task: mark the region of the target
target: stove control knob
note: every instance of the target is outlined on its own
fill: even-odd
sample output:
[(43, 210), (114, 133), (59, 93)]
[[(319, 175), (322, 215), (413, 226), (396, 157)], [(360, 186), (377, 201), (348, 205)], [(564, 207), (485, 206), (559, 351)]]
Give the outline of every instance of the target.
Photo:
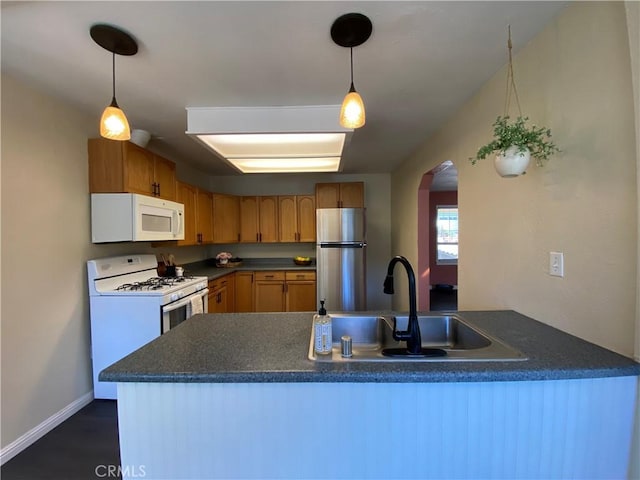
[(179, 298), (177, 293), (172, 293), (170, 296), (170, 301), (175, 301), (179, 299), (177, 298)]

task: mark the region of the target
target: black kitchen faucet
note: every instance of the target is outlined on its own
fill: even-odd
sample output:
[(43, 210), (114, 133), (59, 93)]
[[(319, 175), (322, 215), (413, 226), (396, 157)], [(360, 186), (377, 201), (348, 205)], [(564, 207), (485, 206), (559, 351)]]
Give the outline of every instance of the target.
[(447, 354), (443, 349), (427, 348), (423, 349), (421, 345), (422, 341), (419, 323), (417, 315), (416, 288), (415, 274), (411, 265), (405, 257), (401, 256), (395, 256), (389, 263), (386, 277), (384, 283), (384, 294), (394, 294), (393, 270), (396, 264), (400, 263), (404, 266), (408, 276), (409, 296), (410, 309), (407, 327), (406, 331), (398, 331), (396, 327), (396, 316), (393, 317), (393, 338), (397, 341), (406, 341), (406, 349), (391, 348), (383, 349), (383, 355), (390, 356), (419, 356), (423, 357), (430, 356), (442, 356)]

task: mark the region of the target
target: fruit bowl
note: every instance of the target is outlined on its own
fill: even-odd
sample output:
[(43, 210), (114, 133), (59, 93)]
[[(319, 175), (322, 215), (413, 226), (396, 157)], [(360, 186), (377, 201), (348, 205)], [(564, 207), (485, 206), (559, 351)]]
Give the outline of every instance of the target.
[(307, 266), (311, 264), (312, 263), (312, 259), (308, 257), (294, 257), (294, 259), (293, 260), (296, 265)]

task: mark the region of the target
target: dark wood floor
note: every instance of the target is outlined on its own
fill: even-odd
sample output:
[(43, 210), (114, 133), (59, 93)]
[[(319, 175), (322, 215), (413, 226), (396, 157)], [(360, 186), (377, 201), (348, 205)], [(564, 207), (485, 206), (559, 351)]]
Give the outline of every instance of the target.
[(457, 290), (451, 289), (434, 288), (430, 290), (430, 311), (453, 311), (457, 310)]
[(3, 465), (0, 470), (1, 480), (80, 480), (121, 478), (117, 469), (120, 464), (117, 419), (116, 401), (106, 400), (95, 400), (26, 449)]

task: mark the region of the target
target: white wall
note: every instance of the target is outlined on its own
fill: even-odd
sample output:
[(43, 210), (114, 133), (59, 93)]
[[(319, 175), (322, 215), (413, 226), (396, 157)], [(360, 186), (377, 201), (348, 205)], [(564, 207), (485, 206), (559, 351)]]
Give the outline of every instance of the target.
[[(390, 201), (390, 174), (368, 174), (362, 175), (340, 174), (275, 174), (273, 175), (256, 175), (212, 177), (209, 187), (212, 191), (242, 195), (271, 195), (314, 194), (316, 183), (331, 182), (346, 182), (363, 181), (365, 185), (365, 197), (367, 240), (367, 309), (389, 309), (391, 298), (382, 293), (382, 285), (386, 271), (386, 266), (392, 255), (390, 244), (390, 220), (391, 216)], [(217, 245), (209, 247), (210, 256), (227, 249), (238, 257), (278, 257), (285, 258), (299, 255), (316, 257), (315, 244), (292, 244), (268, 245), (255, 244)]]
[[(62, 409), (92, 390), (89, 335), (88, 291), (86, 273), (86, 259), (112, 255), (154, 251), (148, 243), (140, 244), (92, 245), (90, 241), (87, 145), (87, 138), (96, 135), (100, 111), (89, 117), (52, 98), (45, 96), (18, 80), (2, 74), (2, 161), (1, 193), (2, 197), (1, 244), (2, 270), (1, 379), (2, 397), (1, 426), (1, 446), (6, 446)], [(194, 247), (175, 250), (178, 261), (187, 262), (205, 258), (206, 250)]]
[[(393, 249), (408, 252), (414, 262), (417, 258), (416, 235), (417, 190), (421, 175), (443, 161), (452, 159), (459, 173), (460, 245), (459, 280), (459, 309), (513, 309), (628, 356), (633, 356), (636, 297), (637, 234), (636, 151), (630, 59), (624, 4), (619, 2), (584, 2), (570, 5), (540, 34), (514, 56), (514, 70), (522, 107), (535, 123), (550, 127), (563, 153), (555, 155), (544, 168), (530, 167), (527, 175), (513, 179), (499, 178), (489, 160), (472, 167), (468, 160), (491, 136), (491, 125), (503, 108), (506, 72), (503, 67), (480, 91), (392, 175), (392, 236)], [(549, 251), (562, 251), (565, 256), (565, 278), (548, 276)]]

